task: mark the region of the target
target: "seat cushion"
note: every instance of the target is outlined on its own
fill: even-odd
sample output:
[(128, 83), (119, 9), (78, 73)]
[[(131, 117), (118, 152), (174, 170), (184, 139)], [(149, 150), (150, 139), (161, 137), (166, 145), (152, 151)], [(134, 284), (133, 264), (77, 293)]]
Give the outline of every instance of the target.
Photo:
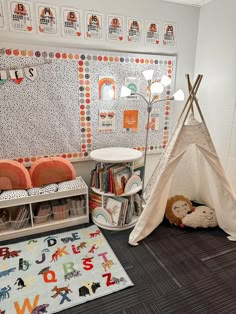
[(32, 184), (29, 172), (24, 165), (16, 161), (10, 160), (0, 160), (0, 190), (15, 190), (28, 189), (32, 187)]
[(49, 157), (47, 158), (41, 158), (33, 163), (31, 166), (30, 170), (30, 174), (33, 187), (38, 187), (54, 183), (57, 183), (70, 180), (75, 180), (76, 176), (74, 168), (71, 163), (67, 160), (61, 157)]

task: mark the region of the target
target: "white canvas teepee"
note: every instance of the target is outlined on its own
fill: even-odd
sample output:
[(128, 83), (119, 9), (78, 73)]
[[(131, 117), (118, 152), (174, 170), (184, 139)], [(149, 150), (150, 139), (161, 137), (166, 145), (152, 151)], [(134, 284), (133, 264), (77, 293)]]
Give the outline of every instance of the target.
[[(146, 205), (135, 227), (128, 238), (131, 245), (137, 245), (139, 241), (148, 236), (162, 221), (164, 217), (166, 205), (168, 198), (175, 195), (183, 195), (191, 200), (195, 200), (205, 204), (209, 207), (215, 209), (218, 225), (229, 235), (228, 238), (236, 241), (236, 195), (234, 191), (226, 177), (225, 173), (215, 149), (197, 100), (196, 93), (199, 87), (203, 75), (199, 75), (192, 88), (188, 74), (187, 76), (190, 94), (174, 130), (171, 138), (168, 143), (167, 147), (154, 171), (152, 176), (145, 189), (144, 198), (146, 201)], [(194, 103), (201, 118), (201, 122), (197, 121), (194, 116), (193, 107)]]

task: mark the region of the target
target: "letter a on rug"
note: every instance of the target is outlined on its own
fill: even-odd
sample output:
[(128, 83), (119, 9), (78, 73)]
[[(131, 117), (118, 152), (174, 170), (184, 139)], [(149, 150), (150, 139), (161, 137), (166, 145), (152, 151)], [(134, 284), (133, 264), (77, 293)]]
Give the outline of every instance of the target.
[(23, 314), (56, 313), (60, 311), (80, 304), (121, 290), (133, 285), (130, 279), (106, 240), (97, 226), (93, 225), (89, 227), (34, 239), (9, 245), (0, 246), (0, 313), (13, 314)]

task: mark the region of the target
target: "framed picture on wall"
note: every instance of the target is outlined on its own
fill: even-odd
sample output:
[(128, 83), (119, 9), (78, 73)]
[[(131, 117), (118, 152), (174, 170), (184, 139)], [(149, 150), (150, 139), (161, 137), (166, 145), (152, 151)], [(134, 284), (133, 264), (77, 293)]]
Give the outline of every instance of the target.
[(145, 42), (146, 44), (150, 44), (158, 46), (160, 45), (160, 23), (156, 21), (150, 20), (146, 20), (145, 23)]
[(170, 22), (167, 22), (163, 23), (163, 34), (162, 43), (164, 46), (168, 46), (175, 47), (176, 45), (176, 24)]
[(107, 18), (107, 39), (112, 41), (123, 42), (124, 40), (124, 17), (116, 15), (108, 15)]
[(81, 38), (82, 34), (82, 20), (81, 22), (82, 13), (81, 11), (69, 8), (67, 8), (63, 7), (61, 11), (62, 19), (62, 35), (66, 37)]
[(0, 1), (0, 30), (5, 30), (6, 28), (6, 17), (5, 12), (6, 12), (3, 1), (1, 0)]
[(103, 20), (104, 20), (103, 14), (95, 12), (87, 11), (85, 13), (85, 38), (88, 39), (101, 39), (103, 38), (104, 28), (104, 24)]
[(131, 43), (141, 43), (142, 41), (143, 23), (141, 19), (131, 18), (127, 18), (127, 41)]
[(55, 6), (53, 6), (45, 4), (36, 4), (36, 10), (37, 30), (38, 34), (45, 35), (58, 35), (59, 31), (58, 30), (58, 8)]
[(12, 31), (28, 32), (32, 33), (33, 31), (32, 18), (32, 4), (29, 2), (25, 1), (21, 2), (13, 1), (9, 1), (8, 6), (9, 11), (10, 29)]

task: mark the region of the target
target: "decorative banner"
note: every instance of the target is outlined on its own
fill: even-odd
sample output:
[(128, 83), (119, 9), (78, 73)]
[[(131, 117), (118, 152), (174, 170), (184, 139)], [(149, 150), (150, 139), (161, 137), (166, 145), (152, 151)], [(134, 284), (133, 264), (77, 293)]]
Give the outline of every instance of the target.
[(159, 23), (155, 21), (147, 20), (145, 24), (145, 43), (150, 44), (159, 45), (160, 43), (160, 28)]
[[(159, 129), (159, 124), (160, 110), (158, 109), (152, 109), (151, 113), (150, 114), (149, 125), (148, 123), (148, 126), (146, 122), (145, 129), (155, 130), (158, 131)], [(147, 116), (147, 111), (146, 114)]]
[(32, 32), (33, 31), (32, 20), (32, 10), (31, 3), (25, 2), (26, 1), (20, 2), (12, 1), (10, 2), (9, 2), (10, 22), (10, 29), (14, 31)]
[(86, 15), (85, 22), (85, 38), (88, 39), (101, 39), (102, 37), (103, 19), (103, 15), (101, 14), (90, 12), (86, 12), (85, 15)]
[(163, 38), (163, 45), (166, 46), (175, 46), (176, 44), (176, 25), (172, 23), (164, 23), (163, 28), (163, 33), (164, 31)]
[(138, 110), (124, 110), (123, 121), (123, 128), (124, 128), (129, 131), (129, 130), (136, 131), (138, 130)]
[[(134, 92), (138, 92), (140, 79), (137, 77), (126, 77), (125, 80), (125, 86)], [(131, 99), (129, 100), (139, 99), (138, 95), (129, 95), (131, 96), (127, 96), (126, 98), (127, 100)]]
[(7, 80), (7, 72), (5, 71), (0, 71), (0, 86), (4, 84)]
[(124, 18), (120, 16), (109, 15), (107, 18), (108, 28), (107, 38), (108, 40), (117, 41), (121, 42), (124, 41)]
[(63, 21), (62, 32), (63, 36), (74, 37), (81, 37), (81, 13), (77, 10), (66, 8), (62, 8), (62, 17)]
[(24, 78), (23, 76), (23, 72), (22, 69), (17, 69), (19, 70), (9, 70), (10, 76), (14, 83), (19, 84), (21, 84)]
[(2, 0), (0, 0), (0, 30), (5, 28), (4, 20), (4, 16), (3, 9)]
[(99, 112), (99, 127), (98, 125), (99, 131), (105, 131), (109, 132), (114, 131), (115, 127), (115, 112), (110, 110), (111, 111), (107, 111), (101, 110)]
[(32, 81), (34, 81), (38, 74), (37, 75), (37, 71), (36, 67), (26, 67), (28, 68), (24, 68), (24, 72), (26, 77), (27, 78)]
[(99, 100), (115, 100), (115, 95), (116, 85), (115, 78), (111, 76), (99, 76), (99, 85), (98, 90), (99, 96)]
[(53, 6), (50, 6), (38, 4), (37, 7), (37, 20), (38, 26), (37, 24), (39, 34), (52, 34), (57, 35), (58, 33), (57, 24), (58, 26), (57, 8)]
[(127, 23), (128, 34), (127, 35), (128, 42), (135, 43), (140, 43), (142, 39), (142, 21), (138, 19), (128, 18)]

